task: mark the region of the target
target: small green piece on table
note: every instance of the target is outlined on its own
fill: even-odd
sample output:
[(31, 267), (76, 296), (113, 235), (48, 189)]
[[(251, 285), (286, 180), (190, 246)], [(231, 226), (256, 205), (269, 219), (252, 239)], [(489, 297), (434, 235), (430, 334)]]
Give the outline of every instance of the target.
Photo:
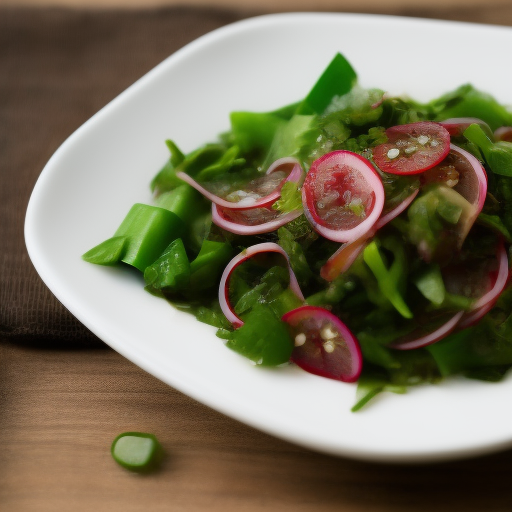
[(125, 432), (116, 437), (111, 446), (111, 452), (112, 456), (117, 463), (127, 469), (136, 472), (145, 472), (155, 470), (160, 462), (163, 454), (162, 447), (154, 435), (145, 433), (135, 432)]

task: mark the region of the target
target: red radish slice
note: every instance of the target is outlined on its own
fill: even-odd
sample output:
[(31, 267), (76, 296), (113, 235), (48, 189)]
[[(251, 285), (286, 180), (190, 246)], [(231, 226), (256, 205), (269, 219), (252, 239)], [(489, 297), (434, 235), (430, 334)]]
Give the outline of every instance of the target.
[(305, 214), (315, 231), (326, 238), (338, 242), (353, 242), (368, 232), (377, 221), (382, 211), (384, 203), (384, 191), (381, 179), (368, 160), (354, 153), (347, 151), (335, 151), (325, 155), (313, 162), (307, 175), (302, 188), (302, 200)]
[(367, 244), (368, 240), (373, 237), (376, 231), (381, 228), (404, 211), (412, 202), (420, 190), (416, 189), (413, 193), (392, 210), (390, 210), (379, 218), (374, 227), (369, 230), (364, 236), (352, 242), (342, 245), (327, 261), (322, 267), (320, 271), (321, 277), (327, 281), (331, 282), (348, 269)]
[(213, 223), (225, 230), (240, 235), (252, 235), (270, 232), (275, 230), (302, 215), (303, 211), (299, 210), (284, 214), (269, 207), (265, 207), (246, 209), (234, 209), (224, 208), (212, 203), (212, 219)]
[(478, 124), (485, 132), (487, 134), (493, 137), (492, 131), (487, 123), (482, 120), (477, 118), (467, 117), (463, 117), (461, 118), (452, 118), (439, 122), (443, 127), (447, 129), (451, 137), (459, 137), (463, 136), (463, 132), (472, 124)]
[(420, 331), (420, 328), (394, 342), (389, 347), (400, 350), (409, 350), (424, 347), (434, 343), (445, 337), (453, 331), (463, 316), (464, 312), (460, 311), (455, 314), (440, 326), (431, 331), (426, 333)]
[(512, 142), (512, 127), (510, 126), (504, 126), (499, 128), (494, 132), (494, 136), (497, 141)]
[(276, 160), (268, 169), (264, 175), (251, 181), (245, 186), (245, 190), (224, 190), (221, 196), (213, 190), (209, 190), (195, 180), (187, 174), (181, 171), (176, 173), (176, 176), (189, 184), (214, 203), (224, 208), (237, 209), (245, 209), (263, 207), (268, 206), (275, 202), (280, 196), (280, 190), (286, 181), (300, 182), (303, 175), (303, 171), (299, 162), (295, 158), (289, 157)]
[(425, 121), (409, 124), (396, 126), (385, 130), (389, 142), (376, 146), (373, 150), (373, 158), (376, 165), (384, 172), (395, 174), (417, 174), (433, 167), (442, 161), (449, 152), (450, 136), (449, 131), (438, 123)]
[(255, 256), (271, 252), (278, 253), (284, 256), (286, 260), (290, 277), (289, 287), (300, 300), (305, 300), (295, 275), (291, 267), (288, 255), (279, 245), (271, 242), (266, 242), (249, 247), (233, 258), (226, 267), (222, 275), (219, 288), (219, 301), (221, 309), (228, 320), (232, 323), (235, 328), (241, 327), (244, 323), (235, 313), (229, 299), (229, 281), (233, 271), (242, 263)]
[(291, 356), (292, 361), (307, 372), (329, 378), (346, 382), (353, 382), (357, 380), (362, 370), (362, 355), (358, 341), (343, 322), (330, 312), (320, 307), (310, 306), (302, 306), (283, 315), (282, 320), (290, 325), (295, 342), (295, 347)]

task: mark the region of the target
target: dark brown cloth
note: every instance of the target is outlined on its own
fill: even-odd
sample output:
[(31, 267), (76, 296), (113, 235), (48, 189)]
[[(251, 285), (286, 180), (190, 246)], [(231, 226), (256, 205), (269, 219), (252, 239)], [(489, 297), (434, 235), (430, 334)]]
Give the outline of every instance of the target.
[(166, 10), (97, 12), (62, 10), (0, 9), (0, 336), (19, 341), (53, 344), (76, 342), (81, 345), (102, 343), (76, 320), (54, 297), (39, 278), (26, 253), (23, 235), (24, 217), (31, 191), (39, 174), (52, 154), (69, 135), (97, 111), (158, 63), (184, 45), (203, 34), (241, 18), (237, 13), (218, 10), (175, 8)]
[[(39, 278), (30, 262), (24, 245), (23, 230), (24, 216), (30, 193), (39, 174), (52, 154), (69, 135), (98, 110), (159, 62), (200, 35), (254, 13), (202, 8), (176, 8), (141, 11), (81, 11), (54, 9), (0, 9), (0, 336), (11, 340), (49, 344), (101, 344), (99, 340), (75, 319), (53, 296)], [(409, 8), (387, 13), (512, 25), (512, 9), (506, 5), (474, 7), (462, 10), (447, 7), (445, 11), (429, 10), (428, 4), (414, 5)], [(448, 48), (446, 53), (464, 51), (462, 41), (460, 48)]]

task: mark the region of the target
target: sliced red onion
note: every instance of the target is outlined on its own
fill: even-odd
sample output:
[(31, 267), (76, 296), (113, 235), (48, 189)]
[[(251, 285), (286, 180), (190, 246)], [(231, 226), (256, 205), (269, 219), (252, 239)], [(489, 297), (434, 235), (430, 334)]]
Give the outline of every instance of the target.
[(375, 231), (381, 228), (396, 217), (406, 210), (413, 201), (417, 195), (420, 189), (417, 189), (405, 199), (397, 206), (393, 209), (389, 211), (383, 210), (383, 214), (377, 221), (374, 227)]
[(484, 205), (487, 193), (487, 175), (481, 163), (472, 154), (451, 143), (449, 155), (438, 165), (422, 174), (422, 183), (443, 183), (456, 192), (466, 201), (461, 201), (462, 213), (457, 228), (457, 249), (461, 248), (463, 243)]
[(435, 183), (443, 183), (457, 192), (475, 208), (475, 218), (479, 214), (483, 207), (487, 192), (487, 175), (481, 163), (471, 154), (455, 145), (450, 144), (450, 151), (446, 158), (437, 166), (425, 172), (422, 176), (422, 184)]
[(302, 198), (305, 214), (314, 229), (325, 238), (338, 242), (352, 242), (364, 236), (373, 226), (377, 221), (383, 209), (385, 196), (381, 178), (367, 159), (348, 151), (334, 151), (323, 156), (314, 162), (311, 166), (302, 188)]
[(344, 244), (330, 257), (320, 270), (320, 274), (323, 279), (330, 282), (343, 273), (349, 268), (367, 244), (368, 240), (374, 236), (377, 230), (381, 228), (400, 214), (410, 205), (420, 190), (416, 189), (411, 195), (404, 200), (397, 206), (379, 218), (375, 225), (362, 237), (352, 242)]
[(461, 137), (463, 133), (470, 125), (474, 124), (478, 124), (485, 132), (487, 134), (493, 137), (493, 133), (488, 124), (482, 120), (478, 118), (468, 117), (462, 117), (460, 118), (452, 118), (444, 120), (439, 123), (448, 131), (451, 137)]
[(419, 328), (412, 333), (401, 338), (389, 346), (392, 348), (402, 350), (409, 350), (424, 347), (434, 343), (444, 338), (453, 331), (463, 316), (464, 312), (461, 311), (451, 316), (449, 320), (445, 322), (439, 327), (428, 333), (419, 333)]
[(346, 382), (355, 382), (361, 373), (363, 360), (361, 351), (358, 341), (343, 322), (330, 312), (320, 307), (312, 306), (302, 306), (283, 315), (282, 320), (290, 325), (295, 342), (295, 346), (290, 359), (296, 364), (307, 372), (329, 378)]
[(212, 203), (212, 219), (213, 223), (225, 230), (240, 235), (252, 235), (271, 232), (299, 217), (304, 211), (298, 210), (285, 214), (282, 213), (269, 207), (265, 207), (245, 209), (234, 209), (224, 208)]
[(464, 324), (477, 320), (488, 311), (487, 306), (494, 304), (507, 284), (509, 273), (508, 256), (504, 245), (501, 240), (496, 249), (495, 257), (490, 257), (483, 259), (478, 257), (472, 258), (472, 252), (466, 255), (458, 262), (443, 268), (443, 279), (447, 292), (456, 295), (461, 295), (474, 300), (471, 310), (464, 315)]
[[(301, 182), (303, 175), (303, 170), (297, 159), (290, 157), (286, 157), (277, 160), (269, 167), (264, 176), (258, 178), (250, 183), (255, 191), (246, 190), (232, 191), (224, 197), (221, 197), (212, 191), (207, 189), (187, 174), (180, 171), (176, 173), (176, 176), (192, 186), (213, 203), (225, 208), (236, 209), (244, 209), (264, 207), (273, 204), (280, 196), (281, 189), (286, 181)], [(282, 178), (272, 187), (272, 191), (261, 196), (262, 189), (266, 192), (264, 189), (269, 175), (282, 173)], [(231, 195), (235, 200), (227, 199)]]
[(495, 302), (505, 287), (507, 283), (509, 275), (508, 255), (503, 243), (500, 243), (498, 249), (497, 255), (498, 265), (498, 269), (495, 282), (491, 289), (476, 301), (473, 306), (473, 310), (477, 310)]
[(459, 173), (459, 182), (453, 188), (477, 208), (475, 218), (481, 211), (485, 202), (487, 191), (487, 175), (482, 165), (477, 158), (468, 152), (452, 144), (450, 144), (450, 151), (462, 159), (466, 159), (470, 166), (465, 168), (468, 172)]
[(461, 320), (457, 326), (457, 330), (462, 330), (472, 326), (479, 322), (494, 306), (494, 301), (486, 305), (481, 307), (478, 309), (465, 313), (461, 319)]
[(222, 275), (219, 288), (219, 301), (221, 309), (228, 320), (232, 323), (235, 328), (241, 327), (244, 323), (235, 313), (233, 308), (229, 300), (229, 281), (233, 271), (241, 264), (256, 255), (271, 252), (282, 254), (286, 259), (290, 277), (289, 287), (297, 297), (303, 301), (304, 297), (301, 290), (295, 275), (291, 267), (288, 255), (279, 245), (271, 242), (266, 242), (249, 247), (233, 258), (226, 267)]
[(512, 126), (503, 126), (495, 130), (494, 135), (495, 139), (499, 141), (510, 142), (512, 142)]
[(341, 274), (347, 271), (365, 247), (374, 232), (372, 231), (369, 236), (364, 236), (352, 242), (344, 244), (333, 254), (321, 268), (320, 272), (320, 276), (327, 281), (331, 282)]

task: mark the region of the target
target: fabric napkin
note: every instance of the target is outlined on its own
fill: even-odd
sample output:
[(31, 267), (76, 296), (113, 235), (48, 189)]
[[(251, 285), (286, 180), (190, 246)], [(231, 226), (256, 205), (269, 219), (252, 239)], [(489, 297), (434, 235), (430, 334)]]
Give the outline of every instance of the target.
[(64, 345), (69, 346), (100, 345), (100, 341), (62, 306), (42, 282), (31, 263), (25, 247), (23, 232), (25, 212), (31, 192), (39, 174), (52, 154), (69, 135), (97, 111), (162, 60), (189, 42), (203, 34), (244, 17), (236, 12), (211, 9), (174, 8), (163, 10), (137, 11), (80, 11), (53, 9), (0, 9), (0, 338), (47, 346)]

